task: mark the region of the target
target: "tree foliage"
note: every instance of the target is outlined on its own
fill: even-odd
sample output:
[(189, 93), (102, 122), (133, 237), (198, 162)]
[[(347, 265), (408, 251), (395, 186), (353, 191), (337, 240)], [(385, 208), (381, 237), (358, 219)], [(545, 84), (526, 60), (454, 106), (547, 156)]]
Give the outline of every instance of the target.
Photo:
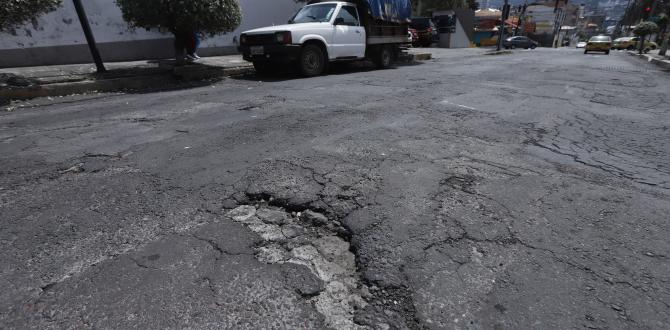
[(658, 17), (655, 23), (659, 26), (660, 30), (661, 29), (665, 28), (670, 20), (669, 16), (667, 14), (663, 13), (661, 13)]
[(233, 31), (241, 23), (241, 12), (238, 0), (115, 0), (121, 9), (124, 20), (133, 27), (150, 28), (158, 28), (168, 30), (174, 33), (181, 31), (196, 31), (208, 34), (223, 33)]
[(659, 29), (657, 24), (650, 21), (646, 21), (640, 23), (635, 27), (633, 33), (639, 36), (644, 36), (655, 33)]
[(62, 0), (2, 0), (2, 4), (0, 4), (0, 31), (7, 31), (40, 16), (41, 15), (54, 10), (62, 4)]

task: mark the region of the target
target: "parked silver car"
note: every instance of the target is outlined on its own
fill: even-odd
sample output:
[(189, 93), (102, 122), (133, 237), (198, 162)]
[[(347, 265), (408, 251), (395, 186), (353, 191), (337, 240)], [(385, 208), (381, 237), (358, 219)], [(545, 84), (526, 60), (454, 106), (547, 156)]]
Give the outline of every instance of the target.
[(503, 46), (505, 49), (514, 48), (534, 49), (538, 46), (538, 42), (535, 41), (525, 36), (516, 36), (507, 38), (503, 42)]

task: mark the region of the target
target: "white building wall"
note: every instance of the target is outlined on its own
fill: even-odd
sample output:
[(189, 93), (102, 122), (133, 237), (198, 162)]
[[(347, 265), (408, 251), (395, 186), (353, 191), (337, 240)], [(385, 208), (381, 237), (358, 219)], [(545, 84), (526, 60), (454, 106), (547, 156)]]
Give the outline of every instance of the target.
[(466, 48), (470, 46), (470, 41), (459, 19), (456, 22), (456, 28), (455, 33), (452, 34), (451, 39), (451, 43), (450, 48)]
[[(71, 0), (65, 0), (62, 8), (36, 19), (36, 24), (30, 23), (15, 29), (12, 33), (0, 33), (0, 67), (24, 65), (34, 65), (77, 62), (76, 58), (82, 58), (79, 53), (88, 51), (83, 33)], [(123, 20), (121, 13), (114, 0), (87, 0), (83, 1), (92, 30), (105, 60), (123, 60), (155, 58), (166, 51), (164, 58), (172, 55), (170, 47), (172, 36), (168, 33), (163, 33), (155, 29), (150, 31), (143, 29), (130, 30)], [(301, 7), (292, 0), (240, 0), (243, 17), (241, 25), (233, 32), (205, 39), (201, 45), (204, 55), (222, 54), (234, 52), (239, 35), (244, 30), (275, 24), (283, 24)], [(91, 55), (85, 54), (84, 63)]]

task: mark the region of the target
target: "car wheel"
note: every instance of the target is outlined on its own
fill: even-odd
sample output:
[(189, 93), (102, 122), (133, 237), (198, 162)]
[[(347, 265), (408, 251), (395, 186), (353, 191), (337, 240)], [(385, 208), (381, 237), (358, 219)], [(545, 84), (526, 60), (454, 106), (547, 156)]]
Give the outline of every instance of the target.
[(377, 67), (381, 69), (387, 68), (391, 65), (392, 59), (392, 55), (391, 48), (388, 46), (381, 46), (377, 52), (376, 56), (375, 54), (374, 62)]
[(629, 46), (625, 49), (629, 50), (633, 50), (636, 48), (633, 46)]
[(317, 45), (313, 44), (309, 44), (304, 46), (301, 53), (299, 61), (299, 68), (302, 74), (309, 77), (314, 76), (320, 75), (325, 71), (327, 59), (322, 49)]
[(531, 44), (530, 47), (530, 49), (535, 49), (537, 46), (535, 44)]
[(609, 55), (610, 53), (610, 51), (608, 50), (604, 52), (606, 53), (604, 54)]

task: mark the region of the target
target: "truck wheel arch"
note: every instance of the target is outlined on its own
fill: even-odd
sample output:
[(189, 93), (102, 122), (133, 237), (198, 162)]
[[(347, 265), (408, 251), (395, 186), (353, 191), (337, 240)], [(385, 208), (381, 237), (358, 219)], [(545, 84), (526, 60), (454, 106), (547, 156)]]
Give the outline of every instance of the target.
[(306, 36), (300, 40), (300, 43), (302, 47), (303, 47), (308, 44), (315, 44), (322, 48), (327, 59), (329, 59), (329, 52), (326, 41), (323, 38), (319, 36)]

